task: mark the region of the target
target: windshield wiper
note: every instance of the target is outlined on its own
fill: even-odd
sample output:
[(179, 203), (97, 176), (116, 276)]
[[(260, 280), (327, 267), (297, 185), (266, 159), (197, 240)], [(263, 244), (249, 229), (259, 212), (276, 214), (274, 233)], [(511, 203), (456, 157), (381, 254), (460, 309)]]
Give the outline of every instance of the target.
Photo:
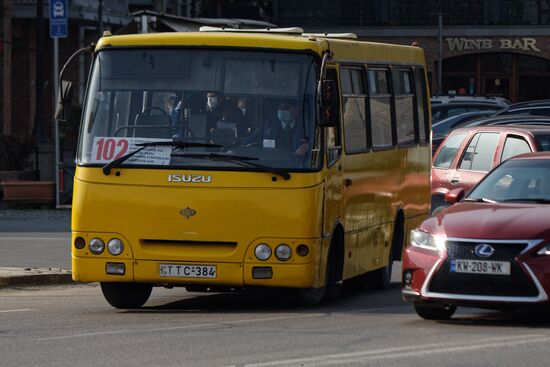
[(479, 198), (472, 198), (468, 197), (463, 199), (464, 202), (478, 202), (493, 203), (497, 203), (497, 201), (490, 199), (481, 197)]
[(172, 156), (194, 158), (202, 158), (212, 160), (228, 161), (238, 163), (242, 165), (251, 167), (256, 168), (262, 171), (272, 173), (281, 176), (284, 180), (288, 180), (292, 177), (286, 170), (268, 166), (252, 162), (252, 160), (258, 160), (258, 158), (256, 157), (243, 156), (217, 153), (211, 152), (213, 153), (172, 153)]
[(542, 198), (513, 198), (511, 199), (506, 199), (501, 201), (504, 202), (526, 202), (545, 203), (550, 203), (550, 199)]
[(124, 162), (136, 154), (148, 147), (159, 146), (170, 146), (178, 148), (199, 147), (208, 147), (221, 148), (222, 145), (213, 144), (209, 143), (185, 142), (174, 140), (172, 141), (154, 141), (135, 144), (141, 148), (139, 148), (116, 159), (106, 164), (102, 169), (105, 175), (109, 175), (112, 168), (120, 166)]

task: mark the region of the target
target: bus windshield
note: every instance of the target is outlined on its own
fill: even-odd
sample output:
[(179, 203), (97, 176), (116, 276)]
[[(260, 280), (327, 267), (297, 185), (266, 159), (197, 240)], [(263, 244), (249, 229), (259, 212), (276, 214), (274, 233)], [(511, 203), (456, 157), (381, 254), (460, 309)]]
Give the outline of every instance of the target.
[(94, 62), (84, 108), (79, 150), (77, 160), (79, 165), (103, 165), (137, 149), (144, 143), (162, 141), (173, 141), (203, 144), (151, 145), (124, 161), (123, 166), (155, 168), (170, 168), (255, 170), (231, 159), (209, 159), (210, 153), (244, 157), (261, 165), (289, 170), (314, 170), (320, 166), (320, 130), (315, 122), (315, 96), (318, 65), (314, 56), (297, 53), (195, 49), (125, 48), (99, 51)]

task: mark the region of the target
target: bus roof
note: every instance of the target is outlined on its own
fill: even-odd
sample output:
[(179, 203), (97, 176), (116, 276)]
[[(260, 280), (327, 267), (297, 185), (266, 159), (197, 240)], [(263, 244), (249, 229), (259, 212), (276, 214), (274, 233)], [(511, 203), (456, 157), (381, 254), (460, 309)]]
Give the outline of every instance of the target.
[(418, 47), (361, 41), (350, 39), (342, 39), (318, 35), (289, 33), (231, 32), (218, 31), (220, 32), (174, 32), (112, 36), (104, 37), (99, 40), (96, 50), (114, 47), (162, 46), (166, 47), (177, 46), (236, 47), (272, 49), (283, 49), (299, 51), (310, 51), (320, 55), (329, 48), (335, 61), (350, 62), (382, 62), (387, 63), (424, 65), (424, 54), (422, 49)]

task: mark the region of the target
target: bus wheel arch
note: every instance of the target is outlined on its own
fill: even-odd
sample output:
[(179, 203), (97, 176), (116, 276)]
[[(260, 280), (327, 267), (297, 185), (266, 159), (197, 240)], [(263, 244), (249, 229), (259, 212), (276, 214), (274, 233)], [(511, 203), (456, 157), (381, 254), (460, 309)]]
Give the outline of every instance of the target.
[(334, 298), (338, 295), (341, 282), (343, 275), (344, 247), (344, 231), (341, 224), (337, 223), (334, 227), (325, 261), (321, 263), (324, 264), (324, 285), (319, 288), (309, 288), (297, 289), (297, 300), (299, 304), (307, 306), (316, 305), (329, 298)]

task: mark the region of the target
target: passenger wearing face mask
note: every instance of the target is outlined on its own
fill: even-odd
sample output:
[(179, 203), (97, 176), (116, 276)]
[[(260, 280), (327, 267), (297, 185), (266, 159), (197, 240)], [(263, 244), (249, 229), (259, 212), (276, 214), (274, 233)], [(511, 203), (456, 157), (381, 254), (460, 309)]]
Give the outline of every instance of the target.
[(294, 101), (280, 101), (277, 105), (277, 111), (276, 116), (265, 123), (248, 138), (245, 141), (245, 145), (258, 145), (267, 148), (271, 148), (282, 149), (291, 151), (293, 155), (300, 156), (305, 156), (309, 149), (309, 142), (305, 135), (305, 131), (303, 122), (299, 117), (299, 109)]

